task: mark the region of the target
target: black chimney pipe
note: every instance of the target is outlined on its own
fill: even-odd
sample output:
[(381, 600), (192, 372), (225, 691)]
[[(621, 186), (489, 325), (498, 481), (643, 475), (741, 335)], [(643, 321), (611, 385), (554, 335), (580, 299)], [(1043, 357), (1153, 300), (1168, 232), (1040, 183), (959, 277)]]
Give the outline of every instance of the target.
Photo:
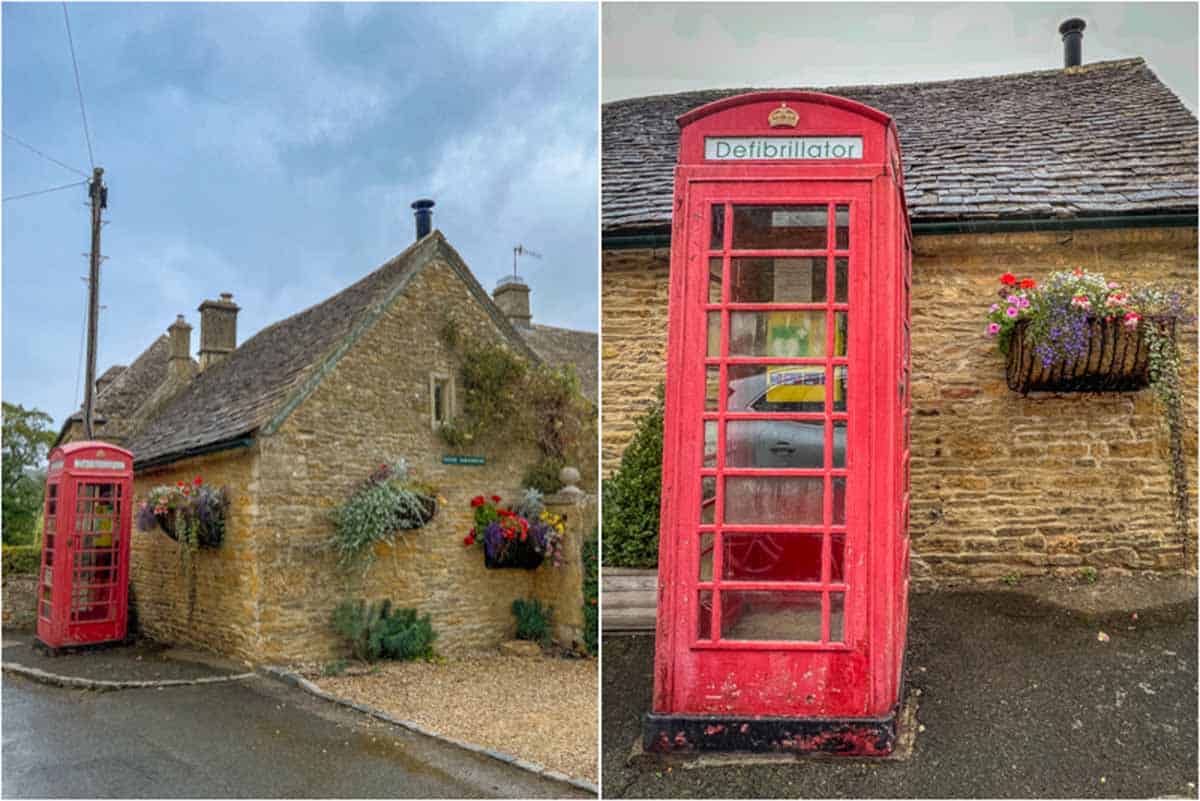
[(1065, 21), (1060, 25), (1059, 29), (1064, 45), (1064, 68), (1080, 66), (1082, 59), (1082, 45), (1083, 31), (1086, 26), (1085, 20), (1078, 18), (1072, 18)]
[(432, 199), (419, 199), (410, 204), (413, 209), (416, 223), (416, 239), (419, 240), (428, 235), (432, 229), (432, 209), (435, 203)]

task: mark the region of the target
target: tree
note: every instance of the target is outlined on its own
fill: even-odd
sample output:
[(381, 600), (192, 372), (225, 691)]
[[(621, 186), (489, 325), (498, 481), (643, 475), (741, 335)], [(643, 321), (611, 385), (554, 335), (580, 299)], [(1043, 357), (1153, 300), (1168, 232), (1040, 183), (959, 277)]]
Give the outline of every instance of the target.
[(51, 427), (53, 420), (49, 415), (35, 408), (27, 409), (18, 404), (3, 402), (2, 447), (0, 462), (2, 466), (2, 518), (4, 544), (28, 544), (34, 541), (41, 512), (44, 487), (44, 467), (48, 452), (57, 437)]

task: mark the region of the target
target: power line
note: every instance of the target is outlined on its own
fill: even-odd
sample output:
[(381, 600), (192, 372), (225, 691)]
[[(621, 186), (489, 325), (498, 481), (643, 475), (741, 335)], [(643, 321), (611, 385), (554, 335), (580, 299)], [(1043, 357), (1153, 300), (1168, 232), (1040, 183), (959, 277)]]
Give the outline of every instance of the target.
[(89, 162), (93, 168), (95, 167), (85, 109), (78, 69), (74, 48), (66, 2), (64, 1), (62, 5), (72, 60), (77, 91), (89, 157)]
[(35, 196), (63, 190), (69, 188), (80, 186), (88, 183), (88, 181), (80, 181), (59, 186), (37, 191), (4, 197), (2, 198), (3, 202)]
[(86, 173), (50, 156), (6, 131), (3, 131), (3, 136), (26, 148), (32, 152), (56, 164), (85, 178), (88, 177)]

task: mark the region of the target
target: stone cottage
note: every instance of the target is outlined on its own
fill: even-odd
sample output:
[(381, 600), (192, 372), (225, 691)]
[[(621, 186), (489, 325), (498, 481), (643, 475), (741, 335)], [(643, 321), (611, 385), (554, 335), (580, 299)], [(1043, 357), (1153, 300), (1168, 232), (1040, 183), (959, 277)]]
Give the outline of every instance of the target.
[[(148, 350), (99, 390), (97, 438), (118, 441), (135, 454), (135, 496), (143, 499), (150, 487), (200, 477), (210, 485), (226, 487), (231, 500), (224, 543), (217, 549), (199, 549), (189, 570), (183, 570), (177, 544), (158, 531), (134, 532), (130, 581), (142, 631), (164, 641), (194, 644), (255, 661), (324, 660), (343, 652), (330, 624), (331, 611), (345, 598), (387, 599), (432, 615), (440, 653), (455, 653), (491, 647), (513, 635), (512, 600), (532, 596), (552, 604), (567, 633), (582, 620), (578, 557), (588, 506), (569, 528), (566, 568), (486, 569), (480, 547), (463, 547), (471, 522), (470, 498), (483, 493), (515, 499), (524, 472), (537, 458), (533, 446), (484, 446), (468, 452), (485, 458), (485, 464), (447, 464), (442, 457), (459, 453), (444, 443), (436, 428), (454, 412), (459, 357), (437, 334), (446, 321), (473, 336), (503, 344), (529, 360), (576, 366), (584, 393), (595, 402), (596, 334), (532, 324), (527, 285), (509, 280), (491, 298), (439, 230), (422, 229), (418, 213), (418, 240), (402, 253), (336, 295), (258, 332), (240, 345), (235, 338), (238, 307), (229, 294), (200, 304), (200, 358), (191, 358), (190, 325), (181, 317)], [(395, 548), (379, 548), (367, 575), (340, 571), (327, 545), (332, 529), (329, 514), (379, 463), (401, 457), (447, 501), (428, 526), (397, 538)], [(59, 441), (79, 438), (79, 420), (68, 421)]]
[[(855, 100), (891, 115), (898, 126), (913, 239), (911, 535), (913, 580), (921, 582), (1031, 575), (1195, 570), (1196, 563), (1196, 331), (1194, 320), (1179, 327), (1184, 405), (1183, 448), (1187, 496), (1173, 493), (1169, 430), (1151, 392), (1089, 394), (1015, 393), (1006, 386), (1004, 358), (983, 334), (987, 305), (1005, 271), (1040, 278), (1055, 270), (1082, 267), (1124, 282), (1159, 281), (1179, 288), (1194, 302), (1197, 277), (1197, 120), (1139, 58), (1027, 73), (913, 84), (825, 88), (818, 91)], [(675, 118), (707, 103), (753, 89), (729, 89), (620, 100), (603, 106), (602, 207), (602, 382), (602, 473), (610, 475), (664, 375), (674, 173), (679, 134)]]

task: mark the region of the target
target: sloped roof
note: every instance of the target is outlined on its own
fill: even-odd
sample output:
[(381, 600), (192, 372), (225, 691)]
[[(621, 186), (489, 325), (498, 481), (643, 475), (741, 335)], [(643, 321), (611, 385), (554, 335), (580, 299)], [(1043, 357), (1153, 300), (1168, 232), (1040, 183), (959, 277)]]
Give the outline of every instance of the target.
[(519, 327), (518, 331), (545, 362), (558, 367), (573, 365), (580, 382), (581, 393), (594, 403), (598, 403), (598, 334), (591, 332), (534, 324), (529, 327)]
[[(908, 210), (913, 222), (1015, 218), (1058, 218), (1150, 212), (1194, 212), (1197, 207), (1197, 119), (1139, 58), (1062, 69), (936, 82), (817, 89), (869, 105), (893, 116), (901, 137)], [(754, 88), (688, 92), (604, 103), (602, 123), (602, 226), (605, 234), (669, 228), (679, 133), (675, 117), (704, 104)]]
[(167, 460), (210, 445), (233, 441), (282, 421), (286, 414), (316, 386), (359, 335), (368, 329), (395, 297), (422, 268), (439, 256), (455, 270), (507, 338), (528, 357), (537, 358), (438, 230), (434, 231), (359, 281), (322, 302), (259, 331), (221, 361), (202, 372), (166, 406), (135, 433), (128, 445), (138, 465)]
[[(104, 422), (104, 429), (96, 431), (98, 436), (120, 438), (127, 434), (126, 426), (144, 400), (152, 394), (166, 378), (170, 353), (169, 338), (165, 334), (160, 336), (127, 367), (117, 365), (108, 369), (97, 382), (112, 379), (95, 398), (96, 420)], [(83, 410), (78, 410), (67, 418), (59, 432), (59, 442), (73, 423), (83, 421)]]

